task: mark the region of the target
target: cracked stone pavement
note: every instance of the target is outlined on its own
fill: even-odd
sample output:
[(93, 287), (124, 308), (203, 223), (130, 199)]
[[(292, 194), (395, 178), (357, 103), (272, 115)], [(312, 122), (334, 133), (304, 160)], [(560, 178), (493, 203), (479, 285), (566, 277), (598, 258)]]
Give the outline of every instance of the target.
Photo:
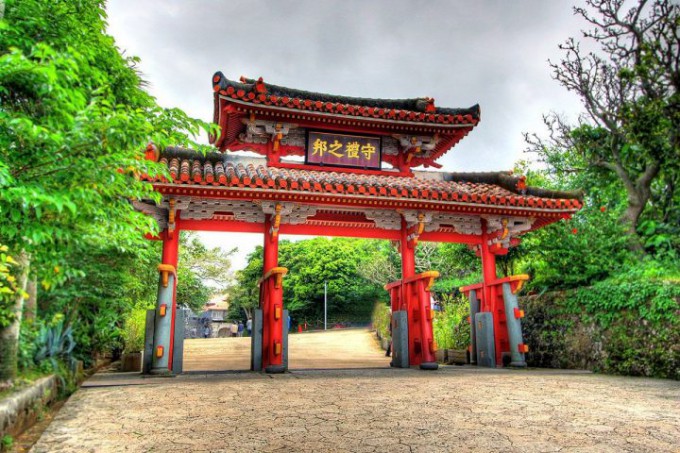
[(71, 397), (34, 447), (33, 452), (185, 452), (291, 452), (448, 452), (452, 451), (527, 452), (680, 452), (680, 382), (662, 380), (595, 375), (583, 372), (551, 370), (508, 370), (445, 366), (436, 371), (405, 370), (385, 368), (302, 370), (275, 376), (249, 372), (189, 374), (173, 378), (140, 379), (136, 374), (121, 374), (99, 386), (83, 387)]

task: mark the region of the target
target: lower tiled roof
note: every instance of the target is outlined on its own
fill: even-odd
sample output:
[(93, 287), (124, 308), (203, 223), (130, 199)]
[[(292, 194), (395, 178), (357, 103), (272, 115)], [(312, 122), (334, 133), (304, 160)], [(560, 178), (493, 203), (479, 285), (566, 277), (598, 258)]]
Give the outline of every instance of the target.
[(272, 167), (266, 165), (266, 160), (261, 158), (244, 158), (226, 154), (214, 153), (203, 155), (194, 151), (180, 148), (168, 148), (160, 154), (160, 162), (167, 165), (173, 184), (186, 185), (221, 186), (231, 188), (257, 188), (274, 191), (281, 190), (317, 193), (343, 194), (347, 196), (371, 196), (378, 199), (386, 197), (428, 201), (432, 200), (483, 205), (533, 208), (574, 212), (582, 206), (578, 193), (554, 192), (526, 187), (522, 177), (515, 177), (503, 172), (493, 173), (454, 173), (420, 172), (412, 177), (381, 175), (370, 175), (346, 172), (308, 170)]

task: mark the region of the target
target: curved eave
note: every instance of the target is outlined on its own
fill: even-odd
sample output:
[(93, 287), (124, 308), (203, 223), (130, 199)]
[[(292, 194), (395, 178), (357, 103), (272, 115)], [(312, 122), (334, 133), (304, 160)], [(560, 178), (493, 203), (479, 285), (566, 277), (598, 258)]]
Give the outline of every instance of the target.
[(578, 211), (580, 207), (570, 208), (541, 208), (522, 206), (491, 205), (482, 203), (441, 200), (408, 198), (388, 196), (378, 196), (354, 194), (346, 194), (252, 187), (210, 186), (206, 185), (183, 183), (152, 182), (154, 189), (165, 195), (197, 196), (206, 198), (283, 201), (359, 208), (363, 207), (376, 209), (418, 209), (442, 212), (475, 215), (500, 215), (530, 217), (558, 220), (569, 217)]
[(227, 96), (218, 95), (219, 99), (225, 103), (230, 103), (245, 106), (250, 110), (261, 110), (272, 113), (287, 113), (293, 116), (303, 116), (311, 118), (329, 118), (341, 121), (356, 122), (359, 124), (367, 124), (388, 129), (402, 130), (405, 128), (416, 128), (424, 130), (454, 130), (464, 128), (473, 128), (478, 124), (479, 120), (457, 123), (448, 123), (417, 121), (412, 121), (400, 119), (393, 119), (367, 116), (349, 115), (313, 110), (306, 110), (287, 107), (268, 105), (261, 103), (255, 103), (231, 98)]
[[(409, 121), (405, 120), (380, 118), (368, 116), (347, 115), (321, 111), (308, 110), (254, 103), (216, 94), (215, 111), (215, 123), (221, 126), (221, 133), (219, 137), (210, 137), (212, 143), (219, 149), (223, 151), (235, 144), (238, 133), (242, 128), (241, 119), (251, 113), (284, 119), (294, 122), (306, 121), (305, 127), (333, 128), (354, 127), (377, 133), (393, 132), (421, 134), (433, 133), (440, 134), (440, 140), (433, 152), (426, 158), (415, 156), (410, 166), (431, 165), (460, 141), (479, 123), (478, 119), (470, 122), (454, 123), (450, 124), (435, 122)], [(233, 105), (235, 109), (228, 109), (228, 105)]]

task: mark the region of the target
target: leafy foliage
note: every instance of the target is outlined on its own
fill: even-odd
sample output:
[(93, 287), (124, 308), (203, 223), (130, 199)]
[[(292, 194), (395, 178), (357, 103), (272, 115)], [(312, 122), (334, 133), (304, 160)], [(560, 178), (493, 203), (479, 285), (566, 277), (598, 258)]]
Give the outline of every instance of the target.
[[(57, 313), (62, 313), (73, 327), (77, 346), (75, 350), (76, 357), (89, 363), (94, 355), (122, 348), (123, 321), (127, 313), (136, 307), (143, 308), (153, 307), (157, 290), (158, 274), (156, 267), (161, 254), (159, 242), (149, 242), (134, 252), (122, 253), (115, 249), (103, 250), (90, 250), (87, 254), (71, 256), (62, 254), (62, 267), (68, 270), (62, 284), (49, 287), (40, 293), (38, 311), (44, 319), (49, 319)], [(51, 276), (44, 276), (45, 273), (54, 273), (53, 269), (44, 269), (41, 265), (39, 275), (44, 283), (49, 282)]]
[(72, 353), (75, 347), (75, 342), (73, 336), (73, 329), (69, 326), (65, 326), (63, 319), (58, 322), (50, 326), (42, 326), (36, 339), (36, 353), (34, 358), (35, 364), (40, 364), (44, 362), (48, 362), (52, 365), (54, 369), (58, 369), (58, 359), (73, 360)]
[(180, 256), (180, 262), (179, 267), (186, 267), (201, 281), (209, 285), (217, 291), (222, 291), (231, 284), (232, 274), (231, 256), (239, 250), (236, 246), (230, 250), (225, 251), (219, 247), (210, 248), (206, 247), (194, 233), (186, 231), (181, 233)]
[[(131, 200), (158, 199), (150, 184), (142, 181), (138, 175), (166, 175), (163, 166), (142, 158), (149, 140), (161, 147), (170, 144), (206, 148), (191, 141), (198, 132), (212, 128), (205, 123), (189, 118), (181, 110), (162, 108), (143, 88), (144, 83), (135, 67), (139, 59), (123, 56), (107, 32), (104, 3), (97, 0), (67, 1), (11, 0), (6, 2), (5, 13), (0, 23), (0, 220), (0, 241), (10, 249), (8, 255), (30, 257), (18, 272), (37, 276), (42, 285), (39, 295), (40, 318), (50, 320), (55, 312), (65, 313), (67, 325), (72, 325), (76, 356), (88, 360), (95, 353), (120, 347), (122, 318), (135, 304), (149, 301), (144, 285), (153, 287), (157, 277), (149, 255), (156, 247), (143, 238), (144, 233), (156, 233), (154, 220), (134, 210)], [(0, 300), (0, 329), (12, 329), (18, 318), (8, 319), (7, 299)], [(4, 335), (2, 341), (14, 341), (11, 335)]]
[(680, 379), (680, 269), (675, 262), (660, 264), (650, 260), (642, 265), (627, 267), (613, 277), (600, 281), (589, 287), (582, 287), (562, 292), (553, 292), (521, 299), (527, 315), (524, 324), (525, 339), (531, 346), (527, 359), (531, 365), (570, 368), (586, 368), (611, 373)]
[(569, 221), (561, 221), (526, 236), (517, 250), (518, 271), (533, 276), (529, 287), (539, 291), (548, 288), (566, 288), (589, 284), (612, 275), (624, 264), (633, 259), (627, 248), (627, 237), (621, 224), (615, 214), (606, 211), (602, 212), (599, 207), (587, 205)]
[(193, 234), (189, 232), (181, 232), (178, 268), (177, 302), (179, 306), (185, 306), (198, 313), (209, 300), (211, 295), (224, 293), (231, 283), (233, 276), (231, 268), (231, 256), (236, 252), (237, 248), (225, 252), (219, 247), (209, 249)]
[(435, 317), (433, 321), (433, 332), (435, 341), (439, 349), (467, 349), (470, 342), (469, 306), (467, 300), (461, 297), (453, 297), (448, 295), (443, 297), (440, 303), (443, 311), (435, 312)]
[(162, 171), (159, 165), (141, 158), (147, 141), (154, 140), (161, 146), (168, 143), (182, 144), (203, 125), (178, 111), (159, 108), (154, 99), (140, 88), (141, 80), (133, 68), (135, 60), (122, 57), (109, 36), (105, 35), (104, 11), (99, 2), (42, 2), (30, 1), (8, 2), (0, 43), (0, 99), (4, 108), (0, 111), (0, 160), (8, 170), (0, 196), (0, 235), (6, 242), (29, 250), (41, 247), (59, 248), (72, 241), (93, 243), (107, 241), (125, 249), (141, 243), (141, 233), (152, 231), (153, 225), (149, 218), (134, 211), (128, 199), (157, 198), (149, 184), (140, 181), (137, 175), (144, 173), (154, 175)]
[(144, 348), (146, 313), (146, 309), (135, 308), (126, 316), (123, 329), (123, 335), (124, 351), (128, 353), (137, 352), (141, 352)]
[[(357, 240), (338, 238), (331, 239), (321, 237), (297, 242), (281, 241), (279, 245), (279, 265), (289, 268), (285, 279), (284, 303), (295, 321), (318, 325), (323, 323), (324, 282), (328, 285), (328, 322), (368, 322), (375, 301), (386, 301), (388, 295), (379, 285), (361, 277), (358, 269), (367, 261), (376, 257), (383, 248), (379, 241)], [(248, 264), (245, 269), (236, 273), (236, 283), (230, 293), (230, 317), (239, 318), (243, 316), (242, 310), (256, 308), (259, 303), (259, 291), (256, 283), (262, 275), (262, 248), (258, 247), (248, 258)]]
[[(574, 7), (575, 13), (583, 18), (592, 28), (583, 32), (585, 39), (599, 48), (597, 52), (585, 52), (573, 37), (559, 47), (565, 52), (562, 61), (551, 65), (555, 79), (581, 99), (585, 112), (574, 127), (555, 114), (545, 118), (551, 132), (550, 139), (528, 138), (533, 150), (548, 164), (559, 171), (589, 174), (590, 179), (607, 177), (618, 182), (622, 190), (624, 209), (620, 212), (622, 220), (627, 223), (631, 248), (638, 250), (644, 245), (654, 248), (669, 244), (669, 233), (680, 234), (680, 218), (678, 185), (680, 145), (680, 72), (678, 28), (680, 21), (680, 6), (671, 0), (639, 1), (627, 9), (628, 3), (618, 0), (588, 0), (585, 7)], [(658, 224), (663, 238), (636, 240), (638, 234), (649, 232), (656, 234)], [(648, 224), (643, 233), (638, 227), (641, 220), (654, 222), (654, 229)]]
[(11, 269), (18, 264), (11, 255), (7, 254), (9, 250), (7, 246), (0, 243), (0, 328), (7, 327), (15, 319), (15, 314), (12, 308), (13, 300), (19, 292), (23, 292), (23, 289), (19, 288), (15, 275), (14, 276)]
[(381, 302), (377, 302), (374, 307), (371, 317), (371, 321), (372, 327), (376, 332), (379, 338), (384, 338), (391, 340), (390, 324), (391, 318), (391, 310), (390, 306)]

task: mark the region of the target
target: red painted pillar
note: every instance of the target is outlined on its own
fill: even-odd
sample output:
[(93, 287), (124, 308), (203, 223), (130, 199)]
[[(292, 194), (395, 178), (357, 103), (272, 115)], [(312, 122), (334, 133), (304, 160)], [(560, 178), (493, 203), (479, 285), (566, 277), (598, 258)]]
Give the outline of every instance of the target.
[(487, 224), (485, 220), (482, 220), (482, 236), (481, 251), (483, 282), (483, 299), (480, 305), (480, 312), (489, 312), (493, 315), (494, 336), (495, 344), (496, 366), (502, 366), (502, 360), (503, 352), (508, 352), (509, 348), (506, 319), (501, 287), (493, 283), (497, 280), (496, 267), (496, 256), (490, 251), (488, 241)]
[(413, 285), (405, 284), (404, 280), (415, 275), (415, 247), (410, 247), (408, 239), (408, 231), (406, 222), (402, 217), (402, 224), (400, 242), (400, 247), (402, 262), (402, 282), (400, 290), (401, 294), (401, 305), (400, 310), (406, 310), (408, 323), (408, 345), (409, 361), (410, 365), (416, 365), (420, 364), (420, 350), (422, 346), (422, 342), (420, 332), (420, 320), (418, 315), (419, 311), (417, 294), (412, 291)]
[[(163, 241), (162, 258), (162, 264), (169, 264), (176, 267), (178, 262), (179, 242), (179, 235), (180, 233), (178, 229), (176, 229), (169, 238), (167, 232), (164, 235)], [(176, 226), (178, 219), (176, 219)]]
[(406, 222), (402, 218), (402, 225), (400, 241), (400, 248), (402, 260), (402, 279), (414, 276), (415, 274), (415, 247), (410, 247), (408, 243), (408, 235)]
[(265, 230), (264, 239), (263, 266), (263, 272), (265, 273), (278, 265), (278, 235), (274, 235), (270, 232), (272, 224), (271, 219), (267, 217), (264, 223)]
[(430, 283), (430, 279), (422, 278), (411, 284), (413, 288), (417, 293), (419, 306), (419, 320), (421, 348), (420, 359), (418, 363), (421, 369), (436, 370), (438, 366), (435, 354), (435, 346), (432, 323), (433, 317), (431, 306), (431, 295), (428, 287)]
[[(415, 275), (415, 247), (410, 247), (408, 243), (408, 235), (406, 221), (402, 218), (402, 225), (400, 241), (400, 246), (402, 270), (402, 281), (407, 278), (411, 277)], [(400, 306), (396, 309), (401, 310), (410, 310), (410, 296), (406, 291), (406, 286), (402, 283), (401, 289)], [(409, 322), (409, 329), (411, 328), (412, 318), (410, 311), (408, 316)], [(409, 333), (409, 337), (411, 337), (411, 333)]]
[(482, 273), (484, 286), (483, 291), (483, 300), (479, 311), (492, 311), (490, 305), (492, 302), (492, 298), (490, 293), (491, 289), (490, 284), (497, 279), (496, 268), (496, 258), (489, 248), (487, 230), (486, 220), (482, 220), (482, 234), (481, 249)]
[[(173, 266), (177, 272), (180, 236), (179, 221), (179, 216), (176, 217), (176, 228), (171, 238), (164, 241), (163, 246), (162, 262)], [(174, 343), (175, 324), (177, 305), (176, 298), (177, 278), (175, 274), (174, 284), (172, 290), (171, 324), (170, 338), (169, 342), (170, 344), (168, 362), (168, 368), (171, 372), (173, 365)]]
[(162, 234), (163, 239), (162, 260), (158, 268), (160, 273), (156, 310), (153, 347), (153, 353), (151, 374), (164, 374), (171, 373), (173, 365), (174, 338), (176, 311), (176, 295), (177, 273), (180, 227), (179, 215), (175, 220), (173, 232), (167, 230)]
[[(283, 355), (283, 287), (280, 279), (273, 277), (262, 280), (261, 292), (262, 296), (261, 307), (263, 314), (263, 319), (262, 362), (266, 372), (284, 372)], [(264, 224), (263, 276), (278, 266), (278, 234), (272, 234), (272, 218), (267, 214)]]

